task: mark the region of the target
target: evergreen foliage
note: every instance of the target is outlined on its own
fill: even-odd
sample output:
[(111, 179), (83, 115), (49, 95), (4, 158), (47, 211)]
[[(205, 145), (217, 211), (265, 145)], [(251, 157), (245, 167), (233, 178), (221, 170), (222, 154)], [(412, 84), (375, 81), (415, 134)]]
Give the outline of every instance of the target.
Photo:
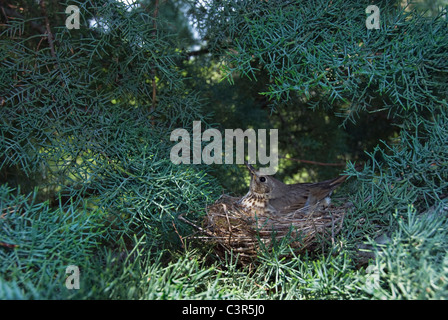
[(208, 11), (197, 19), (206, 26), (206, 37), (213, 51), (223, 50), (226, 70), (229, 76), (236, 72), (255, 79), (257, 69), (263, 69), (268, 74), (270, 82), (266, 91), (262, 93), (267, 95), (275, 105), (289, 100), (291, 91), (309, 99), (313, 96), (319, 95), (319, 100), (308, 102), (311, 107), (339, 105), (342, 117), (352, 118), (362, 110), (376, 111), (375, 98), (381, 97), (381, 108), (390, 108), (393, 115), (403, 110), (417, 110), (442, 101), (447, 92), (446, 75), (446, 61), (439, 56), (446, 46), (446, 20), (439, 16), (433, 19), (426, 19), (416, 11), (407, 12), (399, 5), (399, 1), (379, 1), (376, 5), (381, 8), (381, 31), (366, 29), (366, 4), (359, 1), (307, 1), (281, 1), (245, 2), (229, 0), (205, 2), (202, 9)]
[[(448, 43), (447, 12), (414, 10), (426, 3), (403, 7), (400, 1), (376, 1), (381, 11), (381, 30), (368, 30), (365, 26), (367, 1), (276, 1), (145, 1), (130, 6), (118, 1), (0, 0), (0, 299), (446, 299), (448, 295), (447, 220), (448, 172), (447, 51)], [(256, 269), (240, 268), (233, 255), (222, 261), (201, 244), (187, 238), (193, 230), (176, 218), (182, 214), (199, 221), (207, 204), (215, 200), (223, 190), (242, 194), (247, 188), (241, 169), (235, 166), (175, 165), (170, 162), (170, 133), (176, 128), (191, 129), (193, 120), (218, 128), (279, 128), (281, 157), (324, 162), (349, 162), (346, 173), (353, 177), (341, 194), (348, 194), (353, 205), (346, 215), (342, 232), (334, 241), (332, 251), (297, 256), (284, 244), (272, 252), (261, 252)], [(344, 167), (318, 167), (281, 159), (279, 176), (296, 181), (331, 177)], [(77, 265), (81, 271), (79, 291), (65, 288), (66, 266)], [(80, 9), (81, 29), (66, 29), (66, 6), (77, 5)], [(359, 262), (359, 244), (368, 244), (377, 259)], [(193, 20), (200, 39), (194, 38), (189, 28), (189, 19)], [(361, 160), (367, 164), (359, 173), (353, 165)], [(195, 52), (191, 47), (198, 44), (204, 46)], [(381, 243), (374, 240), (381, 236), (388, 240)]]
[[(16, 200), (7, 201), (17, 193), (5, 185), (2, 190), (1, 248), (3, 257), (2, 278), (21, 285), (27, 283), (21, 274), (32, 274), (32, 269), (38, 269), (32, 279), (40, 282), (39, 271), (51, 278), (56, 269), (69, 262), (81, 266), (88, 266), (90, 260), (84, 257), (100, 250), (99, 243), (120, 253), (135, 245), (134, 237), (148, 236), (148, 247), (161, 249), (179, 245), (179, 234), (185, 234), (187, 228), (176, 219), (179, 214), (192, 212), (192, 217), (201, 214), (206, 203), (217, 197), (212, 195), (219, 188), (202, 166), (181, 167), (172, 164), (169, 156), (172, 144), (169, 140), (171, 131), (178, 127), (190, 127), (193, 120), (205, 120), (200, 109), (202, 104), (194, 93), (188, 91), (176, 66), (180, 53), (173, 31), (159, 26), (160, 32), (155, 33), (153, 4), (129, 10), (124, 4), (114, 1), (80, 2), (82, 28), (69, 30), (65, 26), (65, 8), (68, 4), (52, 1), (46, 5), (45, 14), (50, 17), (54, 38), (52, 46), (38, 33), (45, 24), (33, 25), (30, 20), (43, 15), (43, 9), (32, 0), (21, 4), (24, 9), (21, 13), (4, 6), (9, 14), (24, 17), (7, 20), (1, 36), (2, 61), (0, 90), (2, 98), (0, 132), (0, 157), (2, 181), (26, 194), (33, 192), (32, 196), (24, 198), (21, 204), (15, 205)], [(91, 216), (103, 227), (93, 227), (86, 239), (94, 238), (98, 243), (92, 248), (77, 240), (84, 233), (83, 220)], [(61, 254), (54, 266), (47, 263), (56, 253)], [(31, 282), (37, 289), (36, 297), (43, 297), (36, 282)], [(39, 203), (40, 209), (28, 204), (33, 199)], [(62, 227), (67, 233), (56, 236)], [(158, 91), (153, 95), (153, 79)], [(48, 290), (49, 297), (57, 297), (54, 292)], [(8, 227), (17, 224), (17, 231)], [(69, 222), (76, 226), (72, 231)], [(61, 244), (59, 236), (65, 237)]]

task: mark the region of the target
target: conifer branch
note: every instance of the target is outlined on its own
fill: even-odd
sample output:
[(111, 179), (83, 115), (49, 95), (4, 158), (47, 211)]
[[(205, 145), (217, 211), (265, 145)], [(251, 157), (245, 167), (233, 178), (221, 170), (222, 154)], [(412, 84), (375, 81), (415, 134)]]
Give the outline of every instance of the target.
[[(4, 17), (8, 20), (8, 17), (12, 17), (17, 18), (24, 20), (26, 19), (25, 17), (13, 9), (12, 8), (8, 8), (4, 5), (0, 5), (0, 9)], [(32, 28), (39, 32), (39, 33), (44, 34), (46, 33), (46, 29), (40, 24), (34, 21), (29, 21), (30, 24)]]
[[(154, 112), (156, 108), (157, 91), (156, 84), (156, 70), (155, 65), (152, 69), (152, 78), (153, 76), (152, 83), (152, 103), (151, 112)], [(155, 0), (155, 7), (153, 17), (153, 38), (156, 39), (157, 35), (157, 21), (159, 9), (159, 0)], [(153, 127), (154, 125), (154, 117), (152, 115), (151, 119)]]
[(330, 166), (345, 167), (346, 165), (346, 163), (328, 163), (315, 161), (300, 159), (282, 156), (279, 157), (286, 160), (288, 160), (310, 164), (322, 166)]
[(54, 45), (53, 36), (50, 25), (47, 12), (46, 7), (44, 0), (40, 0), (39, 3), (41, 10), (41, 12), (44, 17), (45, 21), (45, 25), (47, 37), (51, 53), (52, 57), (55, 58), (56, 58), (55, 50)]

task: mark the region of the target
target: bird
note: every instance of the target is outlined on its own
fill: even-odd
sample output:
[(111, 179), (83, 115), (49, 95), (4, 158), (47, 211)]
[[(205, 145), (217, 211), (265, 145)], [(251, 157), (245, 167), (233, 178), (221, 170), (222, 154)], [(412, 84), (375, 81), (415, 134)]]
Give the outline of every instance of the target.
[(266, 213), (270, 215), (286, 214), (303, 208), (303, 212), (307, 213), (318, 204), (329, 206), (331, 201), (330, 197), (334, 189), (335, 189), (349, 177), (345, 175), (332, 179), (314, 183), (306, 183), (286, 184), (270, 175), (263, 175), (251, 165), (245, 162), (251, 176), (249, 192), (236, 203), (247, 212), (254, 214)]

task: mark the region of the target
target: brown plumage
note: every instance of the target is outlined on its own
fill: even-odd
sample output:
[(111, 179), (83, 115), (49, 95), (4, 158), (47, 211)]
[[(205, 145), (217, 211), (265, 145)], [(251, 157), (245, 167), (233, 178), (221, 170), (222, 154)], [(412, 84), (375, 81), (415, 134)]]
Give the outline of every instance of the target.
[(302, 209), (306, 211), (319, 204), (324, 204), (329, 205), (330, 199), (329, 197), (333, 191), (337, 187), (346, 180), (348, 176), (341, 176), (333, 179), (315, 183), (307, 183), (285, 184), (272, 176), (266, 175), (262, 175), (250, 165), (245, 163), (250, 172), (251, 178), (249, 192), (237, 202), (246, 210), (250, 210), (254, 213), (266, 212), (270, 214), (282, 214)]

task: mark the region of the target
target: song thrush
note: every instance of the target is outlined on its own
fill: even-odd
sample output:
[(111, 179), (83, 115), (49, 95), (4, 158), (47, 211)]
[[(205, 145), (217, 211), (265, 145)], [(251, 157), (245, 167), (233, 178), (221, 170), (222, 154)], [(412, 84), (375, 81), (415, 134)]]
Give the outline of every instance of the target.
[(271, 176), (267, 175), (262, 175), (249, 164), (245, 163), (250, 172), (251, 178), (249, 192), (242, 198), (237, 203), (247, 211), (248, 209), (253, 213), (260, 213), (265, 212), (272, 215), (281, 214), (292, 212), (303, 208), (304, 212), (309, 212), (310, 209), (319, 204), (329, 205), (331, 201), (329, 197), (335, 188), (347, 179), (348, 176), (341, 176), (333, 179), (315, 183), (308, 183), (286, 184)]

